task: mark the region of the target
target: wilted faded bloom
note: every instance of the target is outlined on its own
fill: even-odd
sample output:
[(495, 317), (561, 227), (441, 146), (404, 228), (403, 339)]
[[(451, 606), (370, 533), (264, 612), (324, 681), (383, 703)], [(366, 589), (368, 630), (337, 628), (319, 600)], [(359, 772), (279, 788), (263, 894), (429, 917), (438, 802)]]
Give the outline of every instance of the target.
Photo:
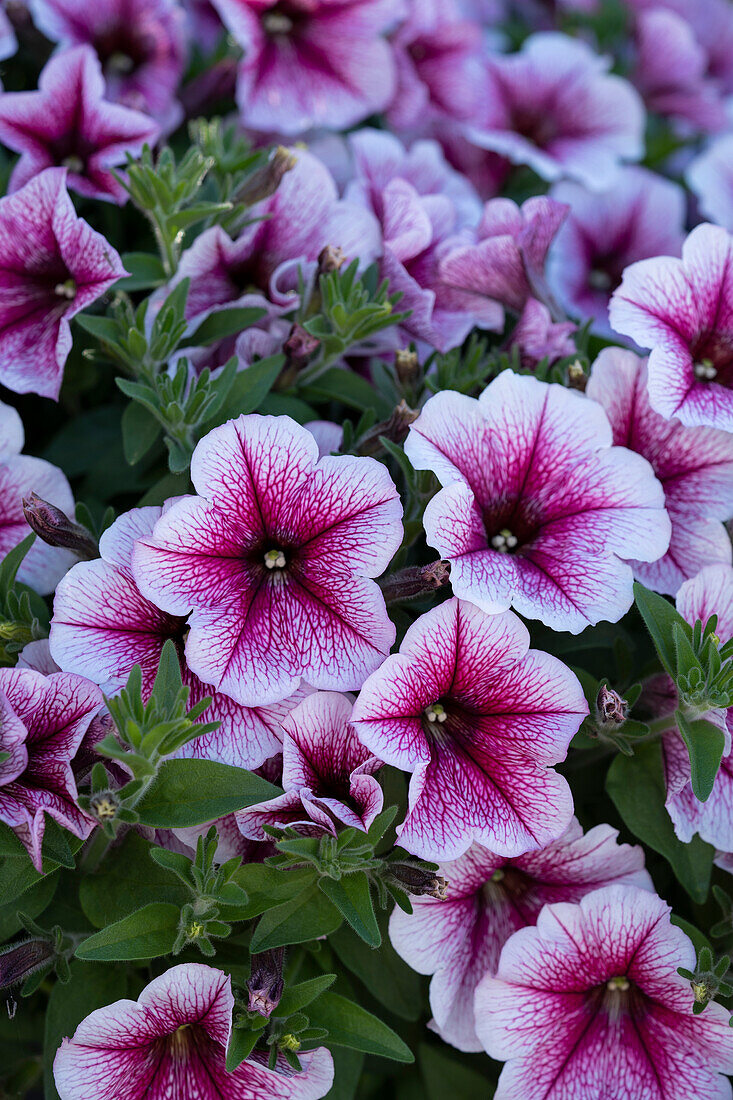
[(54, 1062), (54, 1078), (61, 1100), (223, 1100), (319, 1100), (326, 1095), (333, 1081), (332, 1057), (324, 1047), (299, 1055), (303, 1072), (297, 1073), (280, 1057), (275, 1071), (267, 1069), (267, 1056), (254, 1053), (230, 1074), (225, 1071), (225, 1057), (232, 1030), (233, 997), (230, 976), (203, 964), (188, 963), (173, 967), (149, 983), (136, 1001), (121, 1000), (92, 1012), (60, 1046)]
[(396, 633), (374, 578), (385, 569), (402, 540), (401, 503), (386, 467), (371, 459), (351, 456), (319, 457), (315, 437), (287, 416), (274, 417), (251, 414), (212, 430), (197, 446), (192, 461), (192, 479), (199, 496), (179, 499), (158, 520), (151, 536), (137, 541), (132, 558), (134, 578), (142, 593), (169, 614), (191, 616), (185, 650), (188, 667), (202, 679), (246, 706), (258, 706), (285, 698), (299, 686), (301, 676), (313, 687), (347, 690), (357, 689), (388, 652)]
[(729, 1012), (712, 1002), (701, 1015), (692, 1015), (694, 996), (688, 981), (677, 973), (678, 966), (695, 971), (696, 953), (685, 932), (670, 923), (668, 905), (655, 895), (631, 886), (609, 886), (586, 895), (578, 904), (560, 903), (544, 907), (534, 927), (516, 931), (503, 948), (496, 977), (486, 977), (478, 987), (475, 1004), (477, 1034), (490, 1056), (505, 1062), (495, 1100), (577, 1100), (607, 1096), (617, 1100), (691, 1100), (722, 1100), (730, 1095), (730, 1087), (718, 1073), (733, 1073), (733, 1030), (728, 1026)]

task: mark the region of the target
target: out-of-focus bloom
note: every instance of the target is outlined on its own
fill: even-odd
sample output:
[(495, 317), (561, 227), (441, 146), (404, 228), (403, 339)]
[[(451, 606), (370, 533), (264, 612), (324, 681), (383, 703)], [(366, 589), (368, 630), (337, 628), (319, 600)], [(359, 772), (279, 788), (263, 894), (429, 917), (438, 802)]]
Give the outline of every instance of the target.
[(520, 52), (510, 55), (493, 55), (489, 62), (490, 87), (486, 121), (479, 128), (470, 128), (469, 137), (475, 144), (504, 156), (516, 164), (526, 164), (546, 180), (575, 179), (593, 189), (602, 189), (612, 184), (621, 162), (639, 160), (643, 154), (644, 108), (636, 91), (626, 80), (608, 73), (609, 59), (598, 56), (583, 42), (558, 33), (542, 33), (529, 36)]
[[(704, 77), (708, 79), (721, 96), (725, 97), (733, 93), (733, 11), (728, 0), (707, 0), (702, 6), (698, 0), (628, 0), (628, 6), (642, 18), (647, 14), (661, 9), (675, 14), (692, 29), (697, 44), (704, 54)], [(693, 54), (685, 41), (681, 52), (677, 51), (673, 57), (667, 54), (669, 65), (667, 73), (668, 83), (674, 85), (679, 73), (689, 73)], [(681, 38), (681, 31), (676, 34)]]
[(65, 46), (87, 44), (93, 46), (101, 62), (109, 98), (126, 106), (150, 114), (166, 132), (175, 128), (183, 114), (175, 98), (186, 60), (185, 12), (175, 0), (98, 0), (82, 3), (77, 0), (29, 0), (37, 27), (49, 38)]
[(47, 677), (28, 668), (1, 668), (0, 673), (0, 752), (9, 752), (9, 757), (0, 762), (0, 820), (11, 827), (26, 848), (36, 869), (42, 871), (42, 846), (47, 814), (78, 837), (87, 838), (95, 824), (76, 804), (77, 792), (71, 763), (97, 713), (105, 705), (101, 691), (82, 677), (65, 673), (57, 673)]
[(622, 283), (613, 296), (610, 307), (610, 321), (613, 329), (635, 340), (640, 347), (652, 348), (648, 363), (650, 400), (653, 409), (667, 418), (676, 417), (686, 426), (703, 425), (733, 431), (733, 237), (721, 227), (705, 224), (694, 229), (684, 242), (681, 259), (662, 256), (633, 263), (624, 273)]
[(519, 353), (520, 363), (525, 369), (533, 369), (545, 358), (550, 365), (563, 358), (575, 354), (576, 346), (572, 336), (577, 326), (572, 322), (554, 322), (547, 306), (533, 298), (529, 298), (521, 313), (517, 324), (513, 330), (508, 345), (510, 349), (516, 347)]
[(217, 44), (224, 34), (224, 28), (221, 20), (211, 0), (183, 0), (183, 4), (188, 14), (190, 34), (190, 40), (198, 45), (207, 52), (213, 52)]
[(225, 1071), (225, 1056), (231, 1033), (234, 1002), (229, 975), (203, 964), (189, 963), (175, 966), (149, 983), (136, 1001), (121, 1000), (91, 1013), (82, 1021), (71, 1038), (65, 1038), (54, 1060), (54, 1078), (61, 1100), (161, 1100), (221, 1100), (318, 1100), (326, 1095), (334, 1079), (331, 1054), (324, 1048), (298, 1054), (303, 1072), (295, 1073), (281, 1056), (274, 1071), (257, 1053), (249, 1056), (231, 1074)]
[(476, 845), (457, 861), (440, 866), (439, 873), (447, 878), (447, 898), (442, 902), (430, 897), (412, 899), (413, 915), (394, 909), (389, 925), (390, 937), (397, 952), (419, 973), (434, 975), (430, 988), (430, 1003), (434, 1018), (432, 1025), (446, 1042), (468, 1052), (482, 1049), (475, 1032), (473, 1004), (475, 988), (486, 974), (495, 974), (503, 944), (516, 929), (535, 924), (543, 904), (578, 901), (590, 891), (617, 882), (652, 890), (642, 848), (617, 844), (617, 831), (602, 823), (585, 834), (575, 818), (560, 838), (546, 847), (510, 861)]
[(69, 320), (101, 296), (118, 279), (126, 274), (119, 255), (105, 239), (76, 214), (66, 188), (66, 168), (50, 168), (35, 176), (24, 188), (0, 201), (0, 383), (19, 393), (31, 392), (57, 399), (65, 366), (72, 342)]
[(113, 693), (123, 687), (134, 664), (141, 665), (143, 699), (147, 699), (152, 689), (163, 646), (168, 639), (174, 640), (179, 656), (183, 681), (190, 689), (189, 706), (210, 695), (212, 700), (203, 720), (222, 722), (218, 729), (186, 743), (180, 755), (216, 760), (243, 768), (255, 768), (281, 749), (281, 721), (302, 696), (300, 692), (282, 702), (263, 706), (243, 707), (223, 693), (214, 691), (187, 668), (183, 649), (188, 628), (185, 617), (165, 614), (141, 594), (132, 575), (131, 560), (135, 539), (150, 536), (161, 513), (160, 507), (134, 509), (118, 518), (100, 539), (101, 559), (77, 564), (60, 582), (56, 591), (50, 641), (52, 656), (64, 670), (79, 673)]
[(509, 858), (540, 847), (560, 837), (572, 816), (572, 799), (567, 782), (550, 767), (564, 759), (570, 742), (588, 709), (577, 678), (555, 657), (529, 649), (529, 631), (514, 614), (487, 615), (471, 604), (451, 599), (421, 617), (409, 628), (398, 654), (390, 656), (366, 682), (355, 705), (352, 719), (362, 741), (384, 762), (412, 773), (407, 817), (398, 830), (400, 845), (418, 856), (433, 860), (455, 859), (467, 851), (473, 841)]
[(212, 0), (223, 21), (245, 53), (238, 72), (237, 100), (243, 125), (249, 129), (293, 135), (315, 128), (346, 129), (388, 106), (397, 83), (393, 53), (383, 36), (406, 12), (402, 0), (287, 0)]
[[(70, 515), (74, 514), (74, 500), (68, 481), (61, 470), (42, 459), (20, 454), (24, 441), (24, 434), (21, 420), (15, 409), (0, 402), (0, 559), (31, 533), (23, 509), (23, 498), (36, 489), (53, 500), (60, 509)], [(37, 538), (21, 563), (17, 576), (18, 580), (43, 594), (53, 591), (58, 581), (75, 560), (74, 555), (67, 551), (47, 544)]]
[(334, 692), (318, 692), (309, 696), (283, 720), (283, 767), (281, 784), (286, 793), (270, 801), (254, 805), (235, 814), (242, 834), (255, 840), (264, 840), (263, 825), (278, 827), (303, 826), (309, 829), (314, 825), (334, 835), (342, 825), (366, 831), (383, 806), (383, 792), (374, 775), (382, 763), (361, 742), (350, 722), (352, 703), (349, 698)]
[(733, 231), (733, 135), (725, 135), (713, 141), (704, 152), (691, 163), (686, 172), (686, 182), (697, 197), (702, 214), (730, 231)]
[(432, 469), (444, 487), (428, 504), (424, 517), (427, 539), (451, 565), (451, 581), (455, 594), (494, 614), (511, 606), (527, 617), (538, 618), (551, 628), (576, 633), (601, 620), (617, 621), (631, 607), (633, 573), (627, 559), (655, 560), (667, 551), (671, 526), (665, 511), (663, 490), (646, 460), (628, 450), (612, 447), (611, 427), (602, 407), (575, 392), (506, 370), (489, 385), (478, 400), (446, 390), (429, 399), (411, 430), (404, 449), (416, 469)]
[(724, 92), (719, 83), (708, 75), (708, 56), (689, 23), (678, 14), (659, 6), (640, 12), (635, 31), (637, 54), (633, 75), (634, 82), (642, 95), (649, 110), (671, 118), (688, 129), (715, 131), (726, 127), (726, 117)]
[(731, 1089), (718, 1073), (733, 1073), (733, 1030), (728, 1026), (729, 1012), (712, 1002), (701, 1015), (693, 1015), (694, 993), (677, 968), (696, 969), (696, 951), (685, 933), (670, 922), (668, 905), (655, 895), (632, 886), (613, 885), (589, 893), (578, 904), (560, 903), (544, 907), (534, 927), (517, 930), (503, 948), (496, 977), (486, 977), (478, 987), (475, 1004), (477, 1034), (491, 1057), (507, 1062), (500, 1077), (495, 1100), (555, 1100), (608, 1095), (617, 1100), (636, 1100), (643, 1096), (672, 1100), (721, 1100)]
[(569, 206), (570, 212), (554, 243), (548, 265), (550, 282), (568, 310), (584, 319), (593, 318), (595, 331), (612, 336), (608, 316), (609, 298), (621, 281), (625, 268), (636, 261), (660, 255), (680, 256), (684, 237), (685, 195), (678, 185), (646, 169), (633, 166), (622, 169), (614, 186), (606, 192), (591, 192), (576, 184), (567, 182), (558, 184), (552, 191), (553, 197)]
[(706, 565), (715, 562), (731, 565), (731, 540), (722, 522), (733, 516), (733, 434), (703, 427), (685, 427), (676, 420), (667, 420), (651, 408), (648, 395), (646, 362), (633, 352), (607, 347), (600, 354), (593, 366), (585, 394), (603, 406), (611, 423), (614, 445), (628, 448), (642, 455), (649, 461), (664, 490), (666, 507), (672, 526), (669, 550), (657, 562), (632, 562), (636, 576), (649, 588), (674, 595), (684, 581), (694, 576)]
[(38, 91), (0, 94), (0, 142), (22, 155), (11, 174), (10, 191), (16, 191), (46, 167), (67, 167), (67, 183), (70, 188), (88, 197), (111, 200), (121, 204), (126, 201), (127, 193), (109, 170), (125, 162), (126, 153), (139, 154), (145, 142), (154, 143), (159, 129), (147, 115), (104, 100), (104, 82), (99, 61), (91, 46), (80, 46), (53, 56), (40, 74)]
[(530, 297), (544, 288), (544, 269), (548, 251), (568, 212), (567, 205), (546, 197), (534, 197), (526, 201), (520, 208), (510, 199), (496, 198), (486, 204), (476, 234), (476, 242), (452, 249), (440, 263), (440, 278), (449, 286), (498, 303), (520, 314)]
[(343, 456), (320, 458), (314, 436), (290, 418), (251, 414), (212, 430), (196, 447), (191, 466), (192, 479), (199, 496), (178, 500), (158, 521), (151, 536), (137, 542), (132, 556), (135, 580), (143, 593), (171, 615), (191, 615), (185, 659), (193, 672), (244, 705), (262, 705), (285, 698), (298, 687), (301, 676), (313, 687), (347, 690), (357, 689), (388, 652), (396, 633), (374, 578), (385, 569), (402, 540), (401, 503), (386, 467), (371, 459)]

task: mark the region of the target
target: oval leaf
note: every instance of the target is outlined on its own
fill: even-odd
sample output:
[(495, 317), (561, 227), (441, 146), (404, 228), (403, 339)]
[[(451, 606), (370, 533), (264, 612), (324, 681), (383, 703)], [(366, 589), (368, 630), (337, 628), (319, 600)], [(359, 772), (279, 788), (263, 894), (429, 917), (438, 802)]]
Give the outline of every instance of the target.
[(180, 913), (179, 906), (167, 903), (152, 903), (142, 908), (83, 941), (76, 950), (76, 957), (91, 961), (109, 961), (153, 958), (170, 953), (177, 937)]
[(179, 828), (204, 824), (258, 802), (272, 799), (283, 792), (254, 773), (236, 767), (212, 761), (193, 759), (173, 759), (164, 762), (154, 783), (135, 808), (143, 824), (157, 828)]

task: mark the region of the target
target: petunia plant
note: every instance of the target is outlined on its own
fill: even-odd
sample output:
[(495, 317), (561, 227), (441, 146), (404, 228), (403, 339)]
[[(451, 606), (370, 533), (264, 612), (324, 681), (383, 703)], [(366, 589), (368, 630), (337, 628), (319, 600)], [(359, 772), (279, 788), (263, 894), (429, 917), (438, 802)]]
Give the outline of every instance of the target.
[(1, 1100), (620, 1100), (733, 1099), (733, 151), (733, 6), (725, 0), (189, 0), (0, 0), (0, 1008)]

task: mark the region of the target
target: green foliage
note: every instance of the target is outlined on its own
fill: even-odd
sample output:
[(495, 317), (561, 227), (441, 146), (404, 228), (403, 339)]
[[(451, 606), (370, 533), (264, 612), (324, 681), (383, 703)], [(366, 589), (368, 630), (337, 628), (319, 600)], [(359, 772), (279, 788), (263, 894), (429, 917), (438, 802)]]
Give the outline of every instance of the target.
[(33, 591), (16, 581), (17, 573), (36, 536), (31, 533), (9, 552), (0, 562), (0, 666), (14, 665), (19, 651), (29, 642), (44, 637), (46, 632), (41, 620), (47, 619), (46, 609), (41, 602), (39, 616), (39, 602)]

